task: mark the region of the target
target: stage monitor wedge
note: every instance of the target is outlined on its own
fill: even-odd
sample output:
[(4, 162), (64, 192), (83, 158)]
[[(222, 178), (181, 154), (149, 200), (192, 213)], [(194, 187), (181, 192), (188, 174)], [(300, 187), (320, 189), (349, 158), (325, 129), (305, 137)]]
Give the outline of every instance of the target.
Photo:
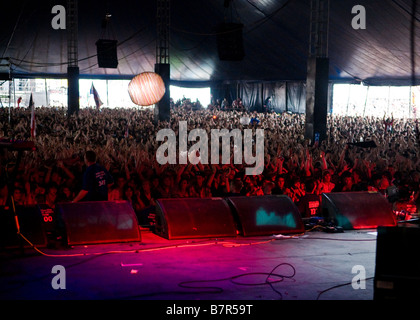
[(38, 206), (34, 205), (22, 206), (24, 205), (16, 205), (16, 211), (21, 234), (31, 243), (26, 242), (17, 232), (17, 228), (15, 219), (15, 215), (11, 207), (0, 206), (0, 213), (1, 221), (0, 224), (0, 248), (31, 247), (32, 244), (37, 247), (43, 247), (47, 246), (47, 236), (44, 227), (41, 213)]
[(329, 221), (332, 222), (341, 227), (345, 230), (377, 228), (379, 226), (396, 226), (396, 218), (392, 208), (392, 204), (381, 194), (377, 192), (335, 192), (331, 193), (322, 193), (322, 209), (324, 217)]
[(243, 196), (226, 198), (232, 208), (232, 211), (240, 225), (240, 231), (244, 237), (251, 236), (282, 234), (304, 233), (304, 225), (299, 210), (290, 198), (284, 195), (268, 195), (264, 196), (253, 196), (249, 197)]
[(56, 207), (56, 217), (61, 220), (64, 225), (68, 245), (109, 243), (141, 241), (141, 236), (136, 215), (131, 205), (128, 201), (88, 201), (90, 202), (67, 203), (59, 203)]
[(221, 198), (173, 198), (169, 199), (161, 199), (157, 200), (155, 233), (160, 236), (167, 239), (205, 238), (208, 237), (232, 237), (237, 236), (237, 228), (229, 207), (225, 200)]

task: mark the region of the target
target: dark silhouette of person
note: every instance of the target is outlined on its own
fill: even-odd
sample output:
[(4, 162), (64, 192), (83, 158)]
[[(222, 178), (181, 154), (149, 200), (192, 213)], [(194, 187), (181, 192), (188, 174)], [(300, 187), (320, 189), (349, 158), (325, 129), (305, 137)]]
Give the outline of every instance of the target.
[(96, 154), (94, 151), (88, 150), (85, 155), (84, 160), (87, 167), (85, 172), (83, 176), (83, 180), (82, 187), (78, 195), (74, 198), (73, 202), (86, 201), (108, 201), (108, 189), (114, 182), (112, 175), (103, 167), (97, 163)]

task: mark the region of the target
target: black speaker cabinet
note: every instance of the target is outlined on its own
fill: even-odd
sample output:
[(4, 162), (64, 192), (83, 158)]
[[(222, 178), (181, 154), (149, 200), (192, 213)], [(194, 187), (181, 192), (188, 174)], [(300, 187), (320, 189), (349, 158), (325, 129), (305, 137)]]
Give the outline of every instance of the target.
[(290, 198), (284, 195), (273, 195), (271, 196), (263, 196), (247, 197), (243, 196), (226, 198), (232, 208), (232, 211), (236, 218), (240, 226), (240, 231), (243, 236), (253, 236), (279, 234), (304, 233), (304, 225), (299, 210)]
[(326, 139), (328, 105), (329, 97), (329, 58), (310, 57), (308, 60), (306, 88), (306, 112), (305, 135), (314, 144), (317, 140), (319, 143)]
[(302, 218), (310, 218), (319, 215), (319, 213), (321, 205), (320, 197), (318, 195), (312, 194), (306, 194), (300, 198), (298, 203), (297, 204), (298, 209), (301, 214)]
[(97, 56), (98, 64), (100, 68), (117, 68), (118, 66), (117, 49), (117, 40), (116, 40), (99, 39), (96, 43), (97, 49)]
[(61, 220), (64, 225), (68, 245), (81, 244), (88, 244), (111, 243), (122, 242), (141, 241), (141, 236), (136, 215), (131, 205), (128, 201), (93, 201), (91, 202), (65, 203), (60, 203), (56, 205), (56, 210), (57, 218)]
[(170, 102), (170, 63), (156, 63), (155, 66), (155, 72), (160, 75), (165, 85), (165, 91), (164, 95), (161, 99), (156, 105), (155, 112), (155, 120), (165, 121), (169, 121), (171, 116), (170, 107), (171, 103)]
[(221, 198), (173, 198), (169, 199), (161, 199), (157, 200), (155, 233), (164, 238), (169, 239), (195, 238), (214, 237), (228, 237), (237, 235), (237, 231), (235, 223), (228, 204)]
[(419, 225), (404, 224), (393, 227), (378, 227), (376, 254), (376, 260), (374, 286), (374, 300), (399, 300), (404, 302), (417, 300), (420, 286), (420, 260), (418, 257), (418, 245), (420, 242), (420, 229)]
[[(16, 206), (16, 210), (21, 234), (26, 238), (34, 245), (38, 247), (43, 247), (47, 245), (47, 237), (44, 228), (44, 224), (43, 217), (38, 206), (34, 205), (30, 206)], [(1, 218), (0, 229), (0, 247), (5, 248), (29, 247), (32, 246), (17, 234), (17, 227), (14, 213), (11, 207), (0, 207), (0, 214)]]
[(346, 230), (355, 229), (363, 229), (376, 228), (379, 226), (396, 226), (396, 218), (392, 208), (392, 204), (381, 194), (377, 192), (340, 192), (336, 193), (322, 193), (322, 206), (323, 214), (325, 218)]
[(223, 61), (242, 61), (245, 55), (243, 44), (243, 25), (235, 23), (224, 23), (219, 25), (217, 29), (217, 43), (219, 59)]
[(79, 67), (72, 66), (68, 66), (67, 68), (68, 88), (67, 100), (68, 104), (68, 110), (69, 114), (73, 114), (79, 111), (80, 107), (80, 103), (79, 88), (80, 88), (79, 83), (80, 72)]

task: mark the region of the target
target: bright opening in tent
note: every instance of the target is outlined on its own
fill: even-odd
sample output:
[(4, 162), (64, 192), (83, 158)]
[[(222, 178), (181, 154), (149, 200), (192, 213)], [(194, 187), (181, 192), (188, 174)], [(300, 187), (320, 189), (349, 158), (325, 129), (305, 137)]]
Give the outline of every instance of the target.
[[(93, 80), (81, 79), (79, 83), (80, 87), (81, 107), (95, 107), (95, 102), (90, 90), (93, 84), (100, 98), (103, 103), (103, 107), (108, 107), (112, 108), (119, 107), (137, 107), (131, 100), (128, 93), (128, 88), (129, 80)], [(190, 99), (191, 102), (195, 102), (198, 100), (203, 107), (207, 108), (211, 101), (211, 97), (210, 88), (187, 88), (174, 86), (170, 86), (170, 95), (174, 102), (185, 99)]]
[(80, 108), (87, 107), (96, 107), (94, 96), (91, 91), (92, 85), (93, 85), (97, 92), (99, 98), (103, 104), (102, 107), (119, 108), (136, 107), (136, 105), (132, 102), (128, 92), (128, 85), (131, 80), (102, 80), (81, 79), (79, 82), (80, 104)]
[[(392, 115), (396, 118), (419, 118), (418, 103), (420, 99), (420, 86), (368, 86), (360, 84), (334, 84), (332, 92), (332, 114), (344, 116), (361, 116), (388, 117)], [(16, 107), (20, 98), (20, 107), (28, 106), (31, 93), (36, 106), (67, 107), (67, 79), (22, 79), (16, 78), (10, 83), (4, 80), (0, 85), (0, 108), (9, 106)], [(80, 79), (79, 83), (80, 103), (80, 108), (95, 107), (94, 96), (91, 91), (92, 85), (94, 86), (99, 98), (103, 103), (101, 107), (114, 108), (128, 108), (137, 107), (130, 98), (128, 91), (129, 80)], [(203, 108), (207, 108), (211, 101), (211, 91), (209, 87), (201, 88), (189, 88), (174, 86), (170, 86), (170, 95), (174, 103), (188, 99), (193, 103), (198, 100)]]
[(396, 118), (415, 118), (419, 117), (416, 104), (420, 96), (420, 86), (413, 87), (407, 86), (366, 86), (359, 84), (335, 84), (333, 88), (333, 108), (332, 113), (338, 115), (362, 116), (387, 117), (393, 116)]
[(178, 100), (189, 99), (193, 102), (199, 101), (203, 108), (207, 108), (211, 101), (211, 92), (209, 87), (203, 88), (187, 88), (174, 86), (170, 86), (170, 95), (175, 104)]

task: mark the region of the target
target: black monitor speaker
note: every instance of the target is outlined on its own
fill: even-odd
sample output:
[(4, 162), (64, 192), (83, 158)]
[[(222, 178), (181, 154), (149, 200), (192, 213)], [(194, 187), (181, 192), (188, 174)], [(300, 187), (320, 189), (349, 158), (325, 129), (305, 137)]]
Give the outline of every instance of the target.
[[(48, 220), (46, 224), (39, 208), (37, 205), (16, 205), (16, 212), (18, 223), (16, 223), (15, 216), (11, 206), (4, 206), (0, 207), (0, 248), (8, 248), (31, 247), (31, 244), (38, 247), (45, 247), (47, 244), (47, 235), (44, 229), (44, 226), (48, 225)], [(17, 225), (19, 225), (20, 233), (30, 242), (28, 242), (18, 234)]]
[(169, 239), (196, 238), (211, 237), (231, 237), (237, 235), (237, 228), (229, 207), (225, 200), (221, 198), (173, 198), (169, 199), (161, 199), (157, 200), (155, 233), (162, 237)]
[(67, 239), (67, 244), (71, 245), (84, 244), (89, 244), (110, 243), (140, 241), (141, 237), (137, 218), (133, 208), (128, 201), (92, 201), (90, 202), (66, 203), (58, 203), (56, 206), (56, 216), (64, 226)]
[(244, 236), (253, 236), (266, 235), (281, 234), (304, 233), (304, 225), (299, 210), (290, 198), (284, 195), (268, 195), (266, 196), (256, 196), (248, 197), (244, 196), (232, 197), (226, 198), (232, 208), (232, 212), (238, 222), (240, 233)]
[(332, 193), (322, 193), (322, 209), (324, 217), (329, 221), (341, 227), (346, 230), (355, 229), (363, 229), (376, 228), (379, 226), (396, 226), (396, 218), (392, 208), (392, 204), (381, 194), (377, 192), (334, 192)]

